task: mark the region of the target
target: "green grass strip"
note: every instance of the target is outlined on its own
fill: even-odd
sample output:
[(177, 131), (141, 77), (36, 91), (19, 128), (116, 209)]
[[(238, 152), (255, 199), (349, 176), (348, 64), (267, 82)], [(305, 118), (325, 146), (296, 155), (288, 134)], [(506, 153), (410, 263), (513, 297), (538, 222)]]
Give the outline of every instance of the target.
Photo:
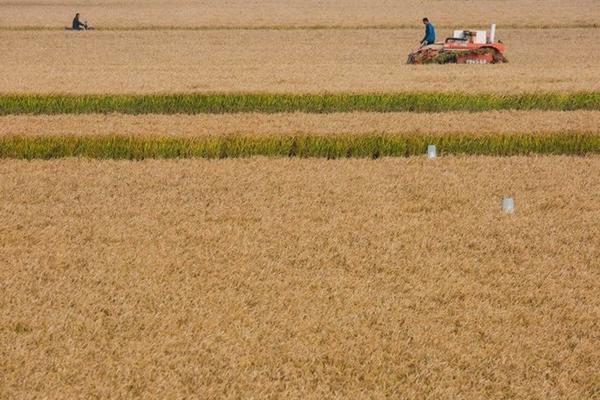
[(176, 137), (112, 136), (6, 136), (0, 138), (0, 158), (25, 159), (50, 159), (66, 157), (82, 157), (96, 159), (125, 159), (130, 160), (188, 158), (229, 158), (258, 156), (281, 157), (313, 157), (330, 159), (356, 157), (364, 158), (401, 157), (425, 154), (428, 144), (436, 144), (440, 156), (452, 154), (506, 156), (535, 154), (560, 155), (579, 155), (600, 154), (600, 135), (581, 134), (511, 135), (493, 135), (479, 136), (454, 134), (432, 136), (416, 135), (351, 135), (317, 136), (312, 135), (290, 136), (223, 136), (188, 138)]
[(578, 110), (600, 110), (600, 92), (578, 92), (574, 93), (487, 94), (439, 93), (305, 94), (190, 94), (154, 95), (12, 95), (0, 96), (0, 115), (21, 114), (77, 114), (100, 113), (149, 114), (177, 114), (258, 112), (267, 113), (292, 112), (323, 113), (364, 111), (377, 112), (426, 112), (512, 110), (553, 110), (557, 111)]

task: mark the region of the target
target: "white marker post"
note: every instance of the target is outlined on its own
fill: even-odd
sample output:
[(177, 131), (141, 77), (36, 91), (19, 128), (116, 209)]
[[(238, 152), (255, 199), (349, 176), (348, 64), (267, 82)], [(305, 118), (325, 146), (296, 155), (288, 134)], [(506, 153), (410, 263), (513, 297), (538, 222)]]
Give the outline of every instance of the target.
[(502, 211), (508, 214), (513, 214), (515, 211), (515, 205), (513, 197), (503, 197), (502, 202)]
[(430, 144), (427, 148), (427, 155), (429, 159), (435, 159), (437, 156), (437, 150), (435, 145)]

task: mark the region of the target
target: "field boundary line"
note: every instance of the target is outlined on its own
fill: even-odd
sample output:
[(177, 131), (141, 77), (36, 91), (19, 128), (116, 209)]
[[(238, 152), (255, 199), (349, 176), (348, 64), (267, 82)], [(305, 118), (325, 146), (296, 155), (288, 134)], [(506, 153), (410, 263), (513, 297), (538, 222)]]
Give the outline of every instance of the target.
[(460, 111), (478, 112), (500, 110), (536, 110), (559, 111), (582, 110), (600, 110), (600, 92), (548, 93), (499, 94), (484, 93), (476, 94), (441, 92), (407, 92), (403, 93), (342, 93), (310, 94), (244, 93), (203, 93), (155, 95), (19, 95), (14, 94), (0, 95), (0, 115), (36, 114), (41, 115), (67, 114), (116, 113), (139, 115), (144, 114), (213, 114), (254, 112), (271, 113), (302, 112), (311, 113), (326, 113), (364, 111), (369, 112), (437, 112)]
[(555, 133), (540, 135), (519, 134), (488, 136), (480, 136), (463, 134), (435, 135), (402, 134), (398, 135), (366, 135), (362, 136), (348, 135), (323, 136), (311, 135), (261, 136), (235, 135), (191, 138), (177, 137), (151, 137), (116, 135), (79, 136), (75, 135), (51, 136), (16, 135), (0, 137), (0, 159), (51, 159), (69, 157), (79, 157), (95, 159), (125, 159), (130, 160), (188, 158), (233, 158), (259, 156), (278, 157), (327, 158), (362, 158), (403, 157), (424, 155), (428, 144), (435, 144), (439, 155), (477, 155), (506, 156), (538, 154), (543, 155), (584, 155), (600, 154), (600, 135)]

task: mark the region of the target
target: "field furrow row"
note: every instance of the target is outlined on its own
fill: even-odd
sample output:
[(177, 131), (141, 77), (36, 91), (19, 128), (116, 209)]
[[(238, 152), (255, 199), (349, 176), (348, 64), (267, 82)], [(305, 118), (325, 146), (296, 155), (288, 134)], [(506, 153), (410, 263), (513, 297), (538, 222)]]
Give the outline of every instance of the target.
[(580, 110), (600, 110), (600, 91), (594, 92), (560, 93), (489, 94), (445, 93), (349, 93), (327, 94), (288, 94), (266, 93), (131, 95), (8, 95), (0, 97), (0, 115), (19, 114), (75, 114), (98, 113), (154, 114), (244, 113), (251, 112), (274, 113), (290, 112), (325, 113), (363, 111), (368, 112), (422, 112), (520, 110), (546, 110), (557, 111)]
[(312, 134), (326, 135), (343, 133), (359, 135), (380, 133), (385, 134), (407, 133), (414, 134), (445, 134), (458, 132), (474, 135), (525, 133), (535, 134), (559, 132), (566, 133), (598, 133), (600, 129), (600, 111), (511, 111), (472, 112), (417, 113), (399, 112), (381, 113), (363, 112), (322, 114), (292, 113), (273, 113), (201, 114), (176, 114), (172, 115), (158, 114), (133, 115), (113, 114), (0, 115), (0, 136), (13, 135), (63, 135), (76, 134), (81, 136), (111, 134), (155, 136), (171, 136), (188, 137), (230, 135), (237, 134), (264, 135), (275, 134), (279, 135)]
[(209, 136), (193, 138), (128, 136), (116, 135), (86, 136), (71, 135), (67, 136), (0, 136), (0, 158), (33, 159), (47, 159), (67, 157), (80, 157), (104, 159), (188, 158), (233, 158), (254, 156), (340, 158), (364, 157), (373, 158), (424, 155), (429, 144), (435, 144), (440, 155), (457, 154), (507, 156), (534, 154), (579, 155), (600, 154), (600, 135), (553, 133), (535, 135), (523, 134), (475, 136), (455, 133), (444, 135), (345, 135), (249, 136)]

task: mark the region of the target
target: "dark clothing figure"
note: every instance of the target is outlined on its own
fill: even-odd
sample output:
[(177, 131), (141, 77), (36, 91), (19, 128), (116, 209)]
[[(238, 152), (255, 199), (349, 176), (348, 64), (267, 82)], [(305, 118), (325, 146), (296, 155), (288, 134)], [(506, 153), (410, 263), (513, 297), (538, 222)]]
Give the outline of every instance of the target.
[(87, 25), (83, 23), (79, 20), (79, 14), (77, 14), (73, 20), (72, 25), (72, 29), (75, 30), (83, 30), (87, 29)]
[(422, 42), (422, 46), (430, 45), (435, 43), (435, 36), (436, 38), (435, 30), (434, 26), (429, 22), (427, 22), (425, 26), (425, 35), (421, 42)]

